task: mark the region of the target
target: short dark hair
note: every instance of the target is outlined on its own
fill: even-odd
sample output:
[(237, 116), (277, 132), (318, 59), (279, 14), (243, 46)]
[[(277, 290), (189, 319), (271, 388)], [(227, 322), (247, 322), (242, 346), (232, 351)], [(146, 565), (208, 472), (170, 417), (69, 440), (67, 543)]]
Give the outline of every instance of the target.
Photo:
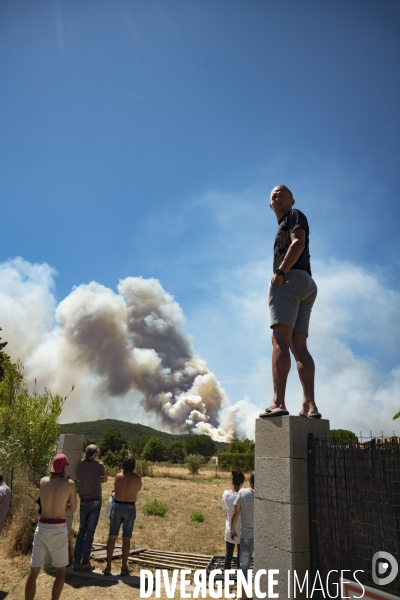
[(4, 479), (3, 476), (3, 475), (0, 471), (0, 483), (2, 483)]
[(232, 484), (234, 485), (238, 485), (243, 484), (245, 477), (243, 473), (240, 469), (236, 468), (231, 471), (232, 479)]
[(127, 455), (123, 460), (122, 467), (123, 472), (125, 473), (134, 471), (136, 465), (136, 461), (135, 457), (131, 455)]
[(250, 473), (249, 480), (253, 487), (254, 486), (255, 480), (255, 472), (253, 471)]
[(286, 185), (283, 184), (279, 184), (275, 186), (274, 187), (272, 191), (278, 188), (283, 189), (289, 194), (292, 199), (293, 199), (293, 195), (291, 191)]

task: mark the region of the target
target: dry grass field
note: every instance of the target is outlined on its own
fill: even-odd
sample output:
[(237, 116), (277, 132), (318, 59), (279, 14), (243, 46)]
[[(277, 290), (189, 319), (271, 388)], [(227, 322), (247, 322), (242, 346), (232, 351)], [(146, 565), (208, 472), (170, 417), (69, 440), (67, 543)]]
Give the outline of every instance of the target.
[[(230, 485), (230, 474), (219, 472), (217, 478), (215, 468), (206, 466), (194, 480), (185, 468), (173, 467), (154, 467), (154, 477), (144, 477), (142, 490), (137, 504), (137, 516), (132, 541), (137, 548), (149, 548), (161, 550), (216, 555), (225, 553), (224, 528), (225, 515), (221, 506), (221, 493)], [(68, 600), (92, 600), (114, 598), (124, 600), (140, 598), (139, 590), (120, 582), (110, 581), (105, 578), (99, 582), (81, 578), (68, 574), (61, 598)], [(22, 600), (24, 596), (24, 586), (29, 570), (29, 556), (19, 556), (12, 559), (7, 557), (7, 549), (10, 542), (7, 532), (3, 532), (0, 542), (0, 600)], [(103, 507), (94, 542), (106, 543), (108, 534), (108, 523), (104, 515), (104, 507), (113, 488), (113, 477), (109, 477), (109, 481), (103, 487)], [(51, 597), (51, 589), (53, 578), (52, 574), (41, 573), (38, 579), (36, 599), (44, 600)], [(142, 510), (145, 503), (157, 499), (168, 504), (168, 510), (164, 517), (146, 516)], [(203, 523), (191, 522), (190, 513), (195, 509), (201, 509), (206, 517)], [(121, 563), (116, 560), (113, 564), (113, 573), (119, 573)], [(79, 526), (79, 507), (73, 525), (76, 530)], [(134, 566), (132, 575), (139, 575), (140, 571), (139, 566)], [(104, 563), (98, 562), (96, 568), (103, 568)], [(160, 597), (166, 598), (163, 589)], [(180, 598), (179, 591), (174, 598)]]

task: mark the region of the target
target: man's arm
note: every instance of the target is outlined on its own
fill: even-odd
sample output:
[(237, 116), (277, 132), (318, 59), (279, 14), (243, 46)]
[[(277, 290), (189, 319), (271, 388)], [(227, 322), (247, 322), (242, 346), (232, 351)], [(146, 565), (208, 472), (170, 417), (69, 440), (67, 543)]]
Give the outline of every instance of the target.
[(232, 514), (231, 521), (230, 536), (233, 541), (234, 538), (236, 534), (237, 537), (237, 533), (235, 529), (241, 510), (241, 507), (238, 505), (234, 505), (234, 510)]
[[(290, 270), (300, 257), (305, 247), (306, 232), (302, 227), (298, 227), (290, 234), (291, 243), (282, 262), (279, 266), (280, 269), (286, 273)], [(274, 284), (280, 288), (283, 283), (284, 279), (285, 278), (281, 275), (274, 274)]]
[(99, 463), (101, 466), (101, 473), (100, 480), (101, 478), (101, 483), (106, 483), (108, 480), (107, 471), (106, 473), (105, 467), (103, 463)]
[(69, 480), (68, 485), (69, 483), (70, 491), (70, 495), (68, 499), (66, 510), (66, 512), (70, 512), (74, 513), (75, 512), (77, 507), (76, 490), (76, 486), (74, 481), (73, 480)]

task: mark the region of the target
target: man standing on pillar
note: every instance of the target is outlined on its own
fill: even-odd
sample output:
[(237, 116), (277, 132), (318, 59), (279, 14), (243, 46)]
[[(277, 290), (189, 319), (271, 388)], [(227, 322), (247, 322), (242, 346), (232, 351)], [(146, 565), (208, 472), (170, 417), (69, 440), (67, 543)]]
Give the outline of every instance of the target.
[(300, 417), (321, 418), (315, 403), (314, 394), (314, 385), (315, 365), (307, 347), (308, 328), (312, 308), (317, 295), (317, 287), (311, 276), (309, 245), (309, 229), (307, 219), (301, 211), (293, 208), (295, 201), (291, 192), (285, 185), (278, 185), (272, 190), (270, 198), (270, 208), (274, 211), (278, 221), (278, 229), (275, 240), (273, 269), (274, 273), (269, 286), (268, 298), (270, 314), (270, 325), (272, 329), (272, 368), (274, 395), (271, 404), (259, 416), (263, 418), (288, 415), (285, 403), (286, 383), (290, 368), (290, 351), (296, 360), (299, 377), (303, 388), (303, 402)]

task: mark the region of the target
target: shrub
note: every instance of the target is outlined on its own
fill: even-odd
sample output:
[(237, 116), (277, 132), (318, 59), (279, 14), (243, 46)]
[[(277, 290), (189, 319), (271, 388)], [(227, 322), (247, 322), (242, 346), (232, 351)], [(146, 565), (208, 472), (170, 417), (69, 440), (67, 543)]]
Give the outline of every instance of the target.
[(137, 460), (136, 465), (135, 472), (142, 477), (148, 476), (149, 477), (153, 477), (153, 468), (147, 461), (143, 460)]
[(200, 468), (204, 463), (204, 459), (202, 455), (198, 454), (189, 454), (186, 458), (186, 463), (190, 472), (193, 476), (198, 473)]
[(202, 523), (205, 521), (205, 517), (203, 512), (201, 510), (195, 509), (197, 510), (192, 511), (190, 515), (190, 518), (192, 522), (197, 522)]
[(156, 499), (152, 501), (143, 506), (143, 513), (148, 516), (150, 515), (159, 516), (164, 516), (168, 509), (168, 507), (166, 503), (159, 501)]
[(231, 453), (226, 452), (218, 454), (218, 465), (221, 470), (229, 471), (234, 468), (238, 468), (245, 472), (250, 472), (254, 470), (255, 454), (250, 452), (245, 454), (237, 453)]
[(122, 448), (121, 450), (112, 452), (114, 451), (108, 450), (104, 455), (103, 453), (101, 457), (105, 465), (113, 470), (121, 471), (122, 463), (127, 453), (127, 448)]

